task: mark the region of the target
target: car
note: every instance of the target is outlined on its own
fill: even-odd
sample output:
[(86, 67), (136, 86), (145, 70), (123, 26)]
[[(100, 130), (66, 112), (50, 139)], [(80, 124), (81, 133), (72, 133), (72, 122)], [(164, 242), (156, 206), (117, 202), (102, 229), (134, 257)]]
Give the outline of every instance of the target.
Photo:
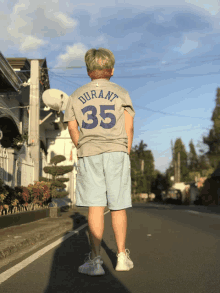
[(163, 200), (167, 201), (168, 199), (179, 200), (177, 201), (182, 201), (182, 194), (181, 190), (172, 188), (170, 188), (167, 193), (163, 195)]

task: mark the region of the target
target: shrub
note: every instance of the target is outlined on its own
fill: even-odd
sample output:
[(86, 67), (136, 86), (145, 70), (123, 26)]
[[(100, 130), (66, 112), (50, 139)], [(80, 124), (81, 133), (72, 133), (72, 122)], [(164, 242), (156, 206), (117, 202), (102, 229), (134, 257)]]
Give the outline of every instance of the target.
[(51, 182), (51, 192), (52, 198), (62, 198), (68, 195), (70, 193), (69, 192), (61, 190), (67, 186), (62, 182), (68, 182), (69, 180), (69, 178), (65, 178), (59, 177), (72, 171), (73, 170), (73, 166), (71, 165), (72, 166), (61, 165), (57, 166), (57, 164), (62, 162), (66, 160), (65, 156), (60, 155), (56, 155), (50, 160), (50, 164), (54, 166), (47, 166), (43, 168), (44, 172), (49, 174), (52, 175), (52, 179), (49, 179), (49, 182)]
[(136, 195), (137, 196), (132, 197), (132, 202), (141, 202), (141, 200), (140, 196)]
[(12, 209), (16, 207), (23, 206), (27, 207), (30, 204), (37, 204), (41, 206), (46, 205), (48, 205), (51, 201), (52, 195), (51, 182), (36, 182), (33, 184), (29, 184), (29, 186), (28, 187), (22, 186), (17, 186), (14, 188), (9, 187), (11, 186), (5, 185), (4, 186), (4, 182), (0, 179), (0, 214), (1, 214), (3, 210), (11, 211), (12, 211)]
[(10, 206), (12, 202), (14, 202), (16, 199), (17, 195), (14, 188), (9, 187), (11, 186), (5, 185), (5, 188), (7, 192), (7, 195), (5, 199), (5, 204), (9, 205)]
[(4, 183), (2, 179), (0, 179), (0, 214), (6, 207), (5, 208), (6, 203), (6, 199), (8, 195), (8, 192), (5, 186), (4, 187)]
[(22, 194), (23, 192), (23, 188), (25, 187), (21, 186), (17, 186), (15, 187), (16, 197), (17, 201), (18, 199), (19, 205), (23, 205), (25, 202), (25, 201)]
[(50, 202), (51, 202), (51, 191), (50, 186), (51, 188), (51, 183), (42, 181), (43, 182), (36, 182), (36, 180), (34, 184), (29, 184), (28, 186), (29, 196), (30, 194), (31, 201), (33, 204), (37, 204), (41, 206), (46, 205)]
[(30, 202), (31, 204), (31, 200), (28, 188), (27, 187), (23, 187), (22, 185), (22, 191), (21, 195), (24, 205), (27, 206)]

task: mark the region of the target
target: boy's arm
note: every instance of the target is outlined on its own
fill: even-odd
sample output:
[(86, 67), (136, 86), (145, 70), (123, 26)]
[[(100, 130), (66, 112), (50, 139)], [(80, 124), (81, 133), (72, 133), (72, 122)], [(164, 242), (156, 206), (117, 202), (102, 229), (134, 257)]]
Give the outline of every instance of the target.
[(125, 110), (124, 109), (125, 121), (125, 128), (128, 138), (128, 153), (130, 156), (130, 154), (133, 138), (134, 129), (133, 124), (133, 117)]
[(78, 129), (78, 124), (77, 120), (73, 120), (75, 121), (68, 121), (68, 128), (70, 135), (71, 138), (75, 146), (76, 147), (77, 147), (79, 138), (79, 135), (80, 133)]

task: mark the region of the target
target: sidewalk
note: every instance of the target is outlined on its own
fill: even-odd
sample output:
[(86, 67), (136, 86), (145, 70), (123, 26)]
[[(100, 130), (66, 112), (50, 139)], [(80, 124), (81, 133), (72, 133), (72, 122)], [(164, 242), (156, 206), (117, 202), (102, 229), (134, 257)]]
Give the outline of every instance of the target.
[[(26, 248), (26, 249), (43, 240), (48, 241), (53, 238), (62, 234), (65, 234), (65, 232), (77, 229), (80, 225), (87, 223), (88, 208), (80, 207), (73, 207), (75, 208), (70, 208), (65, 211), (61, 212), (61, 216), (57, 218), (52, 218), (48, 217), (37, 221), (7, 228), (0, 229), (0, 261)], [(108, 209), (106, 206), (105, 213)]]

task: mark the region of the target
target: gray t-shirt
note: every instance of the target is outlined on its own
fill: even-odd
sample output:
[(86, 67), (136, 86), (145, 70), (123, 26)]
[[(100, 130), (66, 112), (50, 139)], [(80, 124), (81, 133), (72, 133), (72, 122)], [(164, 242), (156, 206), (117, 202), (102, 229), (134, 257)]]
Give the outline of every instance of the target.
[(64, 122), (77, 120), (80, 128), (80, 133), (77, 148), (78, 157), (91, 156), (100, 154), (106, 152), (117, 152), (119, 151), (128, 152), (128, 139), (125, 128), (124, 108), (126, 109), (131, 116), (134, 117), (135, 113), (129, 93), (125, 89), (118, 85), (105, 79), (97, 79), (79, 88), (70, 95), (64, 115)]

